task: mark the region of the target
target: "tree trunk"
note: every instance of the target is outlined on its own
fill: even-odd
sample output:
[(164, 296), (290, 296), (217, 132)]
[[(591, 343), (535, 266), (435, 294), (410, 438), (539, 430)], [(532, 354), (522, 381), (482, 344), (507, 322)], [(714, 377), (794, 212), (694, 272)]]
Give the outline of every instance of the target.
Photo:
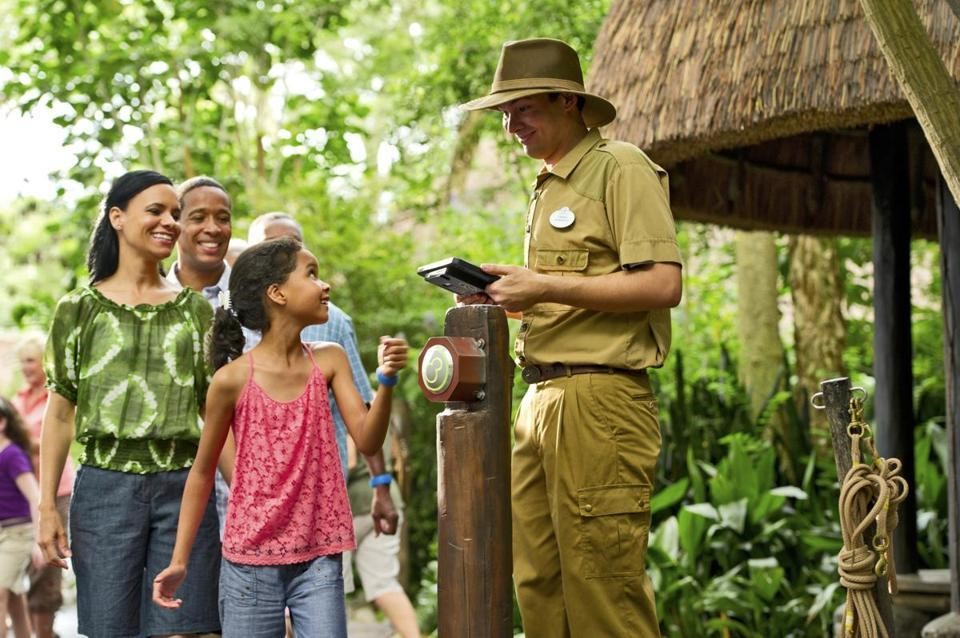
[(793, 303), (797, 383), (793, 390), (798, 409), (810, 424), (811, 437), (818, 449), (828, 451), (830, 438), (829, 424), (823, 412), (809, 410), (809, 397), (817, 392), (822, 380), (846, 376), (846, 371), (842, 356), (846, 338), (846, 328), (842, 311), (842, 302), (844, 294), (843, 280), (836, 239), (799, 235), (789, 237), (790, 254), (789, 281)]
[(736, 232), (738, 302), (738, 328), (741, 346), (739, 376), (750, 397), (751, 416), (755, 419), (760, 415), (773, 393), (780, 389), (779, 380), (782, 376), (783, 352), (778, 329), (780, 314), (777, 304), (778, 290), (777, 282), (778, 276), (777, 253), (774, 235), (768, 232)]
[(769, 412), (765, 424), (767, 438), (773, 442), (777, 450), (781, 466), (791, 479), (795, 479), (795, 465), (792, 455), (796, 453), (789, 443), (794, 433), (788, 432), (788, 423), (780, 410), (769, 411), (771, 400), (777, 393), (785, 388), (785, 357), (779, 335), (778, 280), (777, 248), (774, 234), (769, 232), (740, 232), (736, 235), (738, 302), (738, 328), (741, 350), (738, 374), (749, 395), (751, 416), (754, 420), (763, 418), (765, 410)]
[(488, 115), (481, 111), (469, 111), (458, 131), (456, 144), (454, 150), (449, 175), (446, 181), (444, 203), (448, 203), (462, 193), (468, 176), (475, 152), (479, 143), (482, 131), (482, 118)]
[(933, 45), (918, 16), (911, 0), (860, 0), (868, 23), (875, 36), (893, 74), (915, 113), (946, 181), (955, 199), (960, 201), (960, 103), (960, 91)]

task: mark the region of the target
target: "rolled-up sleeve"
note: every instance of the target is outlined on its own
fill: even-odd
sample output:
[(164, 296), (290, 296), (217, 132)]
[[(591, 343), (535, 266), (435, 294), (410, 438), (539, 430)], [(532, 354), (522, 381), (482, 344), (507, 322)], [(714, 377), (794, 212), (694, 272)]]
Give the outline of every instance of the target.
[(606, 212), (618, 246), (620, 265), (625, 269), (649, 263), (666, 262), (683, 265), (677, 242), (675, 225), (669, 202), (668, 178), (666, 172), (652, 164), (643, 161), (620, 165), (609, 177), (606, 192)]
[(55, 309), (47, 339), (44, 357), (44, 370), (47, 378), (46, 387), (76, 405), (78, 391), (79, 341), (81, 327), (78, 315), (80, 307), (77, 299), (71, 295), (60, 300)]

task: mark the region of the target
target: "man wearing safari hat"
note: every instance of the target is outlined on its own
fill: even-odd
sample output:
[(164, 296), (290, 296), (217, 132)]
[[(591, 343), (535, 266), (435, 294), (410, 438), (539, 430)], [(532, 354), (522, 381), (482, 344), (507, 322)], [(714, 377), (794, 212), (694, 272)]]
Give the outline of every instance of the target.
[(466, 110), (491, 109), (502, 112), (504, 130), (515, 137), (529, 157), (543, 161), (526, 214), (525, 266), (483, 265), (485, 271), (502, 276), (481, 294), (458, 299), (462, 303), (495, 303), (523, 314), (516, 344), (517, 361), (529, 386), (517, 415), (512, 466), (514, 577), (526, 635), (530, 638), (616, 636), (645, 638), (659, 635), (652, 587), (644, 568), (650, 520), (649, 507), (660, 443), (657, 403), (645, 369), (662, 366), (672, 338), (669, 311), (681, 298), (681, 267), (665, 172), (631, 144), (603, 139), (597, 129), (615, 119), (616, 109), (610, 102), (585, 90), (577, 53), (567, 44), (553, 39), (531, 39), (505, 43), (489, 95), (462, 105)]

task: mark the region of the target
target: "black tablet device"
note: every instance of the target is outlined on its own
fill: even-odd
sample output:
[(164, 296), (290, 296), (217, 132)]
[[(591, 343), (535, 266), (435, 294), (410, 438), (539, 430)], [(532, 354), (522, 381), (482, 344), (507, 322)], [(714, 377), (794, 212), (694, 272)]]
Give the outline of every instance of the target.
[(483, 293), (486, 286), (497, 280), (499, 276), (486, 273), (477, 266), (471, 263), (455, 257), (442, 260), (419, 267), (417, 273), (430, 283), (460, 295), (467, 295)]

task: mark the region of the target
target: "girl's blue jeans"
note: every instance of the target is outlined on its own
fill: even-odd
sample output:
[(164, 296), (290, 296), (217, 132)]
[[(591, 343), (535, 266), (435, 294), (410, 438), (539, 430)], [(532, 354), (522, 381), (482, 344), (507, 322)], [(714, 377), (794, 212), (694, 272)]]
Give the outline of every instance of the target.
[(320, 636), (332, 638), (346, 638), (346, 616), (343, 587), (341, 554), (337, 553), (290, 565), (242, 565), (223, 559), (221, 564), (219, 606), (224, 638), (277, 638), (285, 635), (285, 608), (289, 608), (295, 637)]

